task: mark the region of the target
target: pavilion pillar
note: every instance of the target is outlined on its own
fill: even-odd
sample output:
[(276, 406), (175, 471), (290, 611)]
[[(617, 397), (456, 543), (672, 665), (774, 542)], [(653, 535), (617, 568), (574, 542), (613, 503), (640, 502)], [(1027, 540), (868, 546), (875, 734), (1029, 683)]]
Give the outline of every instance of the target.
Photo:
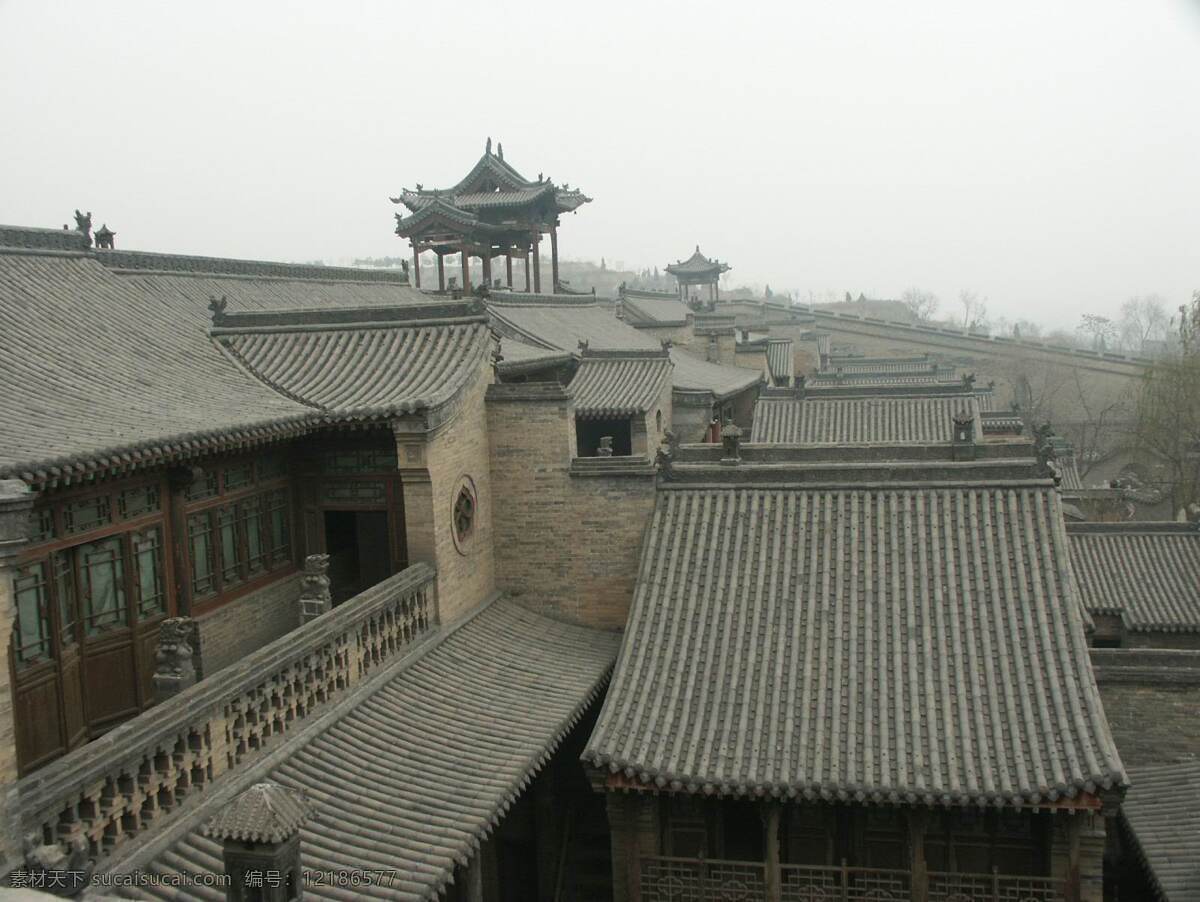
[(552, 292), (557, 293), (559, 284), (558, 246), (557, 239), (557, 228), (555, 224), (550, 229), (552, 263)]
[(462, 279), (464, 293), (469, 293), (471, 289), (469, 262), (469, 253), (465, 247), (461, 253)]
[(908, 833), (910, 854), (911, 888), (911, 899), (915, 902), (928, 902), (928, 869), (925, 853), (925, 841), (929, 820), (929, 812), (924, 810), (910, 810), (907, 814)]
[(713, 286), (714, 300), (719, 301), (719, 275), (718, 280), (713, 282)]
[(533, 291), (541, 294), (540, 269), (540, 253), (539, 249), (540, 241), (540, 234), (534, 231), (532, 252), (533, 254)]
[(512, 253), (511, 248), (505, 252), (506, 266), (506, 281), (507, 287), (511, 290), (513, 287), (513, 264)]
[(525, 282), (524, 289), (526, 293), (531, 292), (532, 288), (531, 277), (530, 251), (526, 251), (524, 254), (524, 278)]
[(416, 241), (412, 241), (413, 257), (413, 284), (417, 289), (421, 289), (420, 260), (420, 252)]
[(761, 811), (764, 827), (764, 840), (766, 875), (766, 902), (782, 902), (782, 877), (780, 865), (780, 828), (781, 806), (778, 802), (768, 802)]
[(445, 281), (444, 256), (441, 252), (437, 252), (437, 259), (438, 283), (438, 291), (445, 292)]
[(491, 268), (492, 250), (490, 245), (483, 250), (482, 259), (482, 279), (484, 286), (490, 289), (492, 286), (492, 272)]

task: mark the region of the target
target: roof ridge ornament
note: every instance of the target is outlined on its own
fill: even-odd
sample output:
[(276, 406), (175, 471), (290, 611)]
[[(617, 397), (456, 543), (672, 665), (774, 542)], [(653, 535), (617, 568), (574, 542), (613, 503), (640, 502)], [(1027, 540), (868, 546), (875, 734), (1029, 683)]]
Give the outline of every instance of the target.
[(92, 214), (90, 210), (85, 214), (76, 209), (74, 212), (74, 216), (76, 223), (76, 231), (79, 231), (84, 237), (85, 247), (90, 247), (92, 244), (91, 229), (92, 231)]
[(226, 311), (228, 304), (227, 297), (223, 295), (219, 299), (214, 296), (210, 295), (208, 307), (212, 314), (212, 326), (222, 326), (226, 320)]
[(489, 135), (486, 140), (485, 151), (485, 155), (492, 155), (492, 139)]

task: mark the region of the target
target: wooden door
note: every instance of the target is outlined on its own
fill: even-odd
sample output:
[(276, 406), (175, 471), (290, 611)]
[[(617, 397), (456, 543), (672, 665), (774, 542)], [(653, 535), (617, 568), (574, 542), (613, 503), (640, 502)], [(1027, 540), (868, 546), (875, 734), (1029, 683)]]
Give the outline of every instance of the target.
[(94, 736), (139, 711), (139, 682), (125, 575), (129, 567), (123, 543), (118, 535), (79, 546), (75, 549), (79, 579), (82, 632), (82, 664), (84, 695), (84, 709), (90, 735)]

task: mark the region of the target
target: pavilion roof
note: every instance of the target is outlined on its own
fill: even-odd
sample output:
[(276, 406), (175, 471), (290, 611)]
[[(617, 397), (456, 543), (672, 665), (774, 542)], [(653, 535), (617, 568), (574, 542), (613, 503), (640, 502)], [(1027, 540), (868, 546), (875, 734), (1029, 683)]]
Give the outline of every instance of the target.
[[(616, 634), (560, 622), (531, 612), (508, 599), (498, 599), (456, 625), (439, 627), (437, 635), (393, 670), (393, 676), (304, 744), (281, 745), (268, 779), (286, 789), (302, 792), (316, 812), (300, 828), (305, 866), (320, 872), (348, 867), (394, 873), (395, 879), (347, 889), (312, 887), (304, 892), (318, 898), (434, 899), (450, 885), (456, 866), (467, 862), (572, 729), (606, 683), (618, 642)], [(225, 891), (194, 876), (223, 872), (221, 845), (203, 834), (202, 824), (222, 806), (216, 797), (189, 816), (194, 825), (174, 846), (156, 853), (143, 870), (173, 880), (147, 884), (142, 891), (148, 898), (178, 899), (178, 878), (188, 876), (189, 898), (221, 902)]]
[(713, 274), (718, 275), (732, 269), (728, 264), (704, 256), (697, 245), (694, 254), (686, 260), (666, 265), (666, 272), (678, 276)]
[(485, 152), (467, 174), (456, 185), (443, 189), (428, 189), (418, 185), (416, 189), (404, 189), (399, 196), (391, 198), (394, 203), (402, 204), (415, 213), (437, 202), (469, 215), (486, 209), (524, 206), (534, 204), (544, 199), (552, 200), (558, 212), (570, 212), (592, 199), (579, 190), (555, 184), (540, 174), (536, 181), (526, 178), (504, 160), (502, 149), (493, 154), (489, 138)]
[[(583, 758), (629, 784), (694, 793), (930, 805), (1049, 805), (1126, 785), (1091, 669), (1080, 607), (1074, 598), (1058, 496), (1048, 479), (995, 481), (970, 475), (987, 468), (962, 464), (939, 487), (914, 483), (787, 485), (778, 466), (734, 468), (713, 466), (660, 487), (613, 682)], [(750, 469), (763, 469), (762, 484), (731, 482)]]
[(1073, 568), (1083, 604), (1092, 615), (1119, 615), (1128, 630), (1141, 632), (1200, 632), (1200, 528), (1190, 523), (1160, 522), (1133, 522), (1111, 523), (1086, 522), (1069, 524), (1068, 530)]

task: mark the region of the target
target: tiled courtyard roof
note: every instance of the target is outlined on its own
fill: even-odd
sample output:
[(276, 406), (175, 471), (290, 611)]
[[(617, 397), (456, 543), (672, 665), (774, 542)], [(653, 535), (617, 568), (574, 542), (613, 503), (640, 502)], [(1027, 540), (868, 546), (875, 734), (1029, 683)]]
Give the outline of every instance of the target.
[(1200, 760), (1181, 763), (1139, 768), (1130, 775), (1132, 785), (1121, 808), (1121, 819), (1157, 891), (1165, 902), (1189, 902), (1200, 898)]
[(1200, 632), (1200, 530), (1191, 524), (1135, 522), (1121, 523), (1085, 523), (1072, 523), (1068, 528), (1072, 564), (1083, 604), (1092, 615), (1119, 615), (1128, 629), (1136, 631)]
[(271, 325), (248, 325), (229, 328), (213, 327), (214, 338), (255, 376), (285, 396), (322, 411), (344, 416), (383, 416), (436, 408), (450, 400), (474, 377), (479, 362), (491, 345), (483, 316), (438, 321), (418, 318), (426, 308), (414, 306), (407, 308), (368, 308), (366, 315), (414, 311), (412, 324), (400, 320), (371, 323), (328, 323), (329, 316), (307, 317), (318, 321), (306, 324), (298, 314), (290, 325), (285, 314), (270, 315)]
[(172, 307), (105, 268), (90, 253), (0, 252), (0, 442), (0, 476), (18, 476), (32, 482), (76, 479), (96, 470), (148, 464), (181, 454), (254, 443), (297, 433), (310, 409), (279, 395), (231, 363), (208, 339), (201, 325), (208, 310), (183, 312), (184, 301)]
[(692, 312), (674, 293), (652, 293), (627, 290), (622, 293), (622, 298), (626, 321), (633, 323), (664, 326), (673, 325), (684, 326)]
[(678, 390), (691, 392), (706, 391), (711, 392), (717, 400), (724, 400), (752, 388), (762, 382), (761, 373), (756, 370), (727, 366), (702, 360), (679, 348), (672, 348), (671, 357), (675, 365), (674, 377), (674, 387)]
[(953, 436), (953, 417), (968, 412), (978, 418), (978, 408), (972, 396), (960, 398), (797, 399), (761, 398), (756, 404), (751, 441), (756, 442), (799, 444), (920, 444), (949, 443)]
[(670, 380), (673, 367), (667, 351), (654, 352), (585, 353), (570, 385), (574, 398), (576, 417), (584, 419), (625, 417), (645, 413), (654, 408), (664, 387)]
[[(496, 328), (502, 335), (532, 344), (572, 352), (576, 351), (580, 342), (587, 342), (591, 350), (656, 350), (661, 348), (661, 342), (617, 319), (611, 309), (594, 302), (577, 302), (524, 304), (493, 300), (487, 305)], [(761, 375), (756, 371), (724, 366), (703, 361), (678, 348), (671, 348), (670, 355), (675, 365), (672, 384), (677, 391), (710, 392), (721, 401), (761, 382)]]
[(794, 367), (794, 361), (793, 344), (791, 339), (769, 339), (767, 343), (767, 358), (769, 370), (773, 379), (789, 378), (793, 375)]
[(660, 491), (641, 562), (635, 596), (613, 682), (584, 757), (593, 764), (649, 787), (691, 792), (939, 805), (1046, 804), (1125, 781), (1091, 671), (1079, 606), (1071, 591), (1057, 495), (1045, 481), (1005, 487), (824, 489), (676, 486)]
[(911, 374), (923, 374), (927, 376), (948, 374), (949, 378), (953, 378), (954, 366), (940, 364), (935, 358), (928, 355), (913, 357), (869, 357), (834, 355), (830, 359), (825, 373), (832, 374), (840, 371), (846, 375), (861, 374), (878, 375), (906, 373)]
[[(301, 831), (303, 866), (318, 871), (377, 869), (397, 874), (390, 886), (305, 886), (305, 897), (342, 899), (379, 898), (418, 900), (434, 899), (450, 880), (455, 866), (468, 860), (600, 691), (616, 653), (617, 635), (558, 622), (530, 612), (508, 600), (494, 602), (402, 669), (357, 707), (274, 768), (268, 779), (303, 793), (316, 809)], [(214, 812), (199, 810), (197, 829), (153, 861), (148, 870), (161, 875), (223, 871), (220, 844), (204, 836), (198, 825)], [(224, 890), (187, 883), (187, 898), (222, 900)], [(168, 885), (141, 887), (138, 895), (151, 898), (182, 898)]]

